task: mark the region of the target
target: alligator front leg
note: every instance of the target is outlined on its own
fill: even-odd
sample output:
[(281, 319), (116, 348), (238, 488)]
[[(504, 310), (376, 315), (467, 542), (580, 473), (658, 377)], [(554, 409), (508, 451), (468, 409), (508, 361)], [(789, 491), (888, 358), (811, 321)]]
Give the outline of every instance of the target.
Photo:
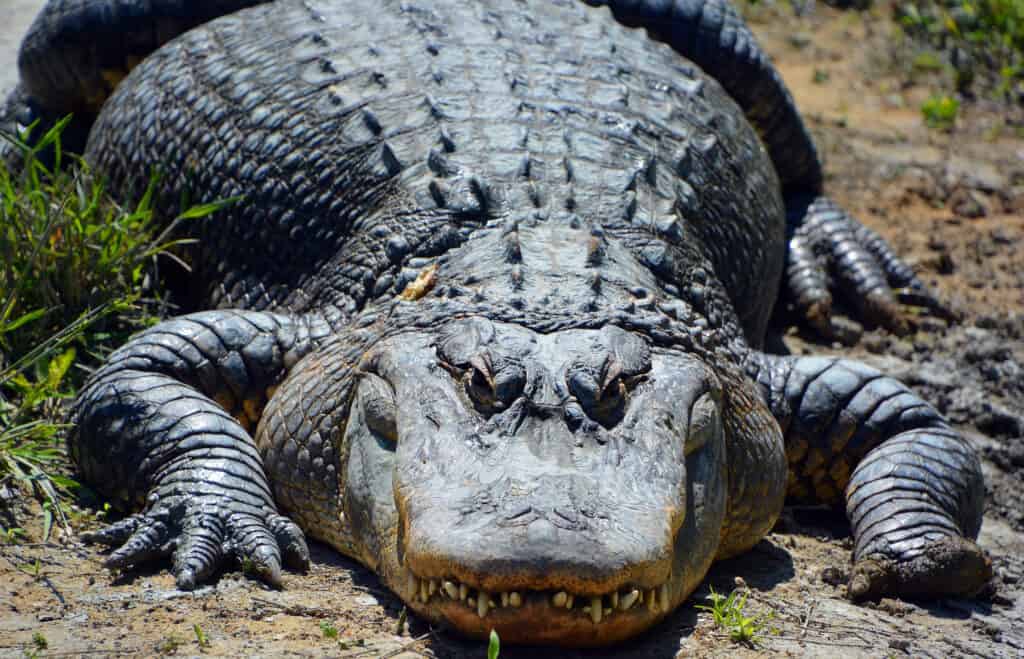
[(984, 489), (979, 460), (971, 447), (934, 409), (899, 382), (855, 361), (831, 358), (784, 357), (753, 353), (748, 370), (761, 386), (762, 393), (783, 430), (790, 469), (788, 498), (838, 505), (844, 495), (855, 543), (849, 593), (855, 600), (887, 594), (909, 596), (966, 596), (976, 594), (992, 576), (991, 562), (974, 542), (981, 524)]
[(188, 590), (209, 576), (227, 558), (237, 558), (244, 568), (273, 584), (279, 583), (282, 560), (291, 568), (306, 569), (310, 557), (302, 533), (294, 523), (278, 514), (261, 461), (250, 434), (273, 387), (302, 355), (311, 350), (326, 330), (319, 323), (269, 313), (220, 311), (199, 313), (164, 322), (140, 334), (113, 355), (85, 386), (71, 414), (75, 425), (69, 439), (71, 454), (84, 477), (119, 506), (143, 510), (96, 533), (87, 534), (85, 539), (120, 547), (106, 558), (107, 567), (117, 568), (171, 555), (177, 586)]

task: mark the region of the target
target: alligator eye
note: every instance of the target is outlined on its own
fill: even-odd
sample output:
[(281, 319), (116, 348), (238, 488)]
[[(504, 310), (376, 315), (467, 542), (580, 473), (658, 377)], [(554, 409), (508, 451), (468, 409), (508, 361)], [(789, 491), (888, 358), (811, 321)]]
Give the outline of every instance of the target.
[(490, 408), (494, 406), (497, 402), (493, 386), (486, 373), (472, 366), (467, 374), (466, 383), (466, 390), (474, 402), (481, 406)]
[(624, 373), (621, 363), (613, 358), (604, 363), (597, 373), (586, 368), (574, 369), (568, 380), (569, 389), (585, 410), (588, 416), (608, 429), (614, 426), (624, 417), (630, 386), (635, 379)]
[(463, 376), (465, 390), (479, 412), (483, 414), (493, 414), (505, 410), (518, 398), (522, 395), (525, 385), (525, 372), (520, 364), (514, 361), (500, 358), (496, 363), (490, 354), (485, 352), (471, 358)]
[(711, 393), (707, 392), (700, 396), (691, 407), (689, 425), (686, 438), (685, 454), (688, 455), (704, 446), (717, 432), (719, 413), (718, 406)]
[(602, 370), (602, 383), (596, 403), (598, 409), (611, 413), (621, 409), (626, 400), (628, 389), (622, 364), (616, 360), (608, 360)]
[(465, 387), (469, 396), (480, 412), (487, 413), (492, 413), (504, 408), (497, 395), (490, 357), (487, 353), (475, 355), (471, 358), (465, 376)]
[(382, 378), (372, 374), (364, 373), (361, 378), (359, 389), (359, 397), (367, 427), (381, 438), (395, 444), (398, 440), (397, 423), (397, 408), (391, 386)]

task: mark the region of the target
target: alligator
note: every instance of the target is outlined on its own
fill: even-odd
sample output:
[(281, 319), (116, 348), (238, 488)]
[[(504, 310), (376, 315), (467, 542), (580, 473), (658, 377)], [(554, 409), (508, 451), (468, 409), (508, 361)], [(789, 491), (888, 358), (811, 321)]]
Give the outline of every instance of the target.
[(418, 615), (476, 637), (495, 629), (508, 642), (597, 645), (629, 638), (667, 616), (699, 586), (713, 561), (747, 552), (774, 526), (786, 500), (846, 507), (853, 535), (851, 598), (972, 596), (987, 584), (992, 564), (977, 544), (984, 488), (978, 457), (962, 436), (906, 385), (848, 359), (771, 354), (763, 350), (770, 316), (780, 297), (823, 332), (832, 327), (833, 293), (844, 296), (861, 320), (905, 332), (906, 305), (941, 306), (883, 240), (824, 195), (821, 159), (780, 76), (728, 0), (291, 0), (211, 3), (182, 0), (51, 0), (24, 41), (13, 116), (48, 119), (73, 111), (88, 137), (84, 157), (125, 199), (141, 193), (154, 166), (162, 171), (155, 202), (162, 218), (174, 218), (183, 194), (198, 201), (245, 197), (208, 220), (190, 223), (190, 291), (199, 310), (141, 331), (94, 372), (73, 405), (69, 450), (83, 477), (130, 515), (84, 537), (114, 547), (105, 565), (119, 569), (168, 558), (178, 587), (190, 590), (233, 561), (270, 584), (281, 585), (283, 568), (307, 569), (310, 536), (365, 564)]

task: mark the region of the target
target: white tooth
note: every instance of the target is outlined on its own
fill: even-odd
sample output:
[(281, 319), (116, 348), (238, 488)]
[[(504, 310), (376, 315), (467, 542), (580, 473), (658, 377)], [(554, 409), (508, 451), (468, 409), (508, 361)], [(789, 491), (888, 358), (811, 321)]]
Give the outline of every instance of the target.
[(473, 597), (468, 597), (466, 601), (467, 605), (471, 608), (474, 608), (476, 605), (476, 599)]
[(636, 603), (640, 596), (640, 591), (635, 589), (634, 589), (624, 595), (619, 599), (618, 608), (624, 611), (629, 609)]
[(412, 592), (413, 599), (415, 599), (419, 591), (419, 587), (418, 580), (413, 573), (409, 572), (407, 579), (407, 589)]
[(649, 590), (646, 594), (647, 607), (650, 612), (656, 612), (657, 608), (656, 594), (654, 590)]
[(618, 591), (615, 591), (610, 594), (611, 606), (613, 608), (617, 608), (620, 599)]
[(604, 612), (604, 617), (608, 617), (613, 613), (614, 609), (605, 607)]
[(640, 590), (639, 592), (638, 601), (639, 603), (643, 603), (645, 599), (644, 596), (644, 591)]
[(659, 605), (662, 611), (667, 613), (669, 610), (669, 593), (667, 583), (662, 585), (659, 589)]
[(469, 593), (468, 587), (464, 584), (459, 584), (458, 589), (458, 598), (462, 601), (466, 601)]
[(420, 580), (420, 598), (422, 602), (427, 602), (429, 598), (429, 585), (427, 580)]
[(477, 613), (480, 618), (485, 617), (488, 611), (489, 605), (489, 596), (481, 590), (477, 602)]
[(554, 595), (552, 599), (552, 602), (555, 607), (564, 607), (568, 596), (565, 591), (560, 591)]
[(517, 608), (522, 605), (522, 599), (521, 595), (517, 592), (511, 592), (509, 595), (509, 602), (512, 606)]
[(566, 610), (567, 609), (571, 609), (573, 608), (574, 600), (574, 595), (570, 594), (567, 597), (565, 605)]
[(590, 605), (590, 616), (594, 624), (601, 623), (603, 610), (601, 597), (592, 597)]
[(452, 599), (459, 599), (459, 588), (451, 581), (447, 580), (443, 582), (442, 587), (445, 593)]
[(509, 604), (509, 592), (501, 592), (500, 595), (501, 606), (506, 608)]
[(429, 595), (433, 595), (437, 592), (438, 588), (438, 581), (432, 578), (429, 582), (428, 591)]

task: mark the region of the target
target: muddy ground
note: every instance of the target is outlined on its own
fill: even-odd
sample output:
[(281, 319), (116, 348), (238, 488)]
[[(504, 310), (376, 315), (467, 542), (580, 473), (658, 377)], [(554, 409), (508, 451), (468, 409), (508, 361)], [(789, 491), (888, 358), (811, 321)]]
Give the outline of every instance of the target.
[[(953, 656), (1018, 657), (1024, 655), (1024, 143), (1020, 111), (979, 99), (967, 104), (951, 133), (926, 128), (917, 109), (938, 83), (909, 70), (906, 49), (894, 59), (891, 8), (884, 3), (867, 12), (843, 12), (820, 5), (798, 18), (788, 6), (761, 3), (748, 11), (754, 28), (781, 69), (827, 158), (828, 191), (905, 255), (961, 318), (956, 324), (920, 316), (915, 334), (901, 339), (879, 330), (865, 332), (853, 348), (788, 329), (781, 340), (794, 353), (831, 353), (857, 357), (909, 381), (966, 433), (983, 457), (989, 496), (980, 541), (992, 556), (997, 571), (991, 592), (979, 599), (927, 603), (890, 600), (858, 607), (844, 599), (850, 542), (845, 521), (826, 510), (788, 510), (774, 531), (748, 555), (715, 566), (705, 584), (725, 592), (743, 584), (750, 590), (747, 610), (765, 616), (767, 629), (756, 649), (733, 644), (694, 603), (706, 603), (707, 587), (650, 633), (613, 649), (589, 653), (505, 648), (502, 656), (596, 656), (669, 657), (675, 655)], [(367, 571), (322, 546), (314, 546), (314, 566), (309, 576), (286, 575), (284, 590), (272, 591), (235, 573), (224, 574), (212, 585), (193, 593), (178, 592), (164, 569), (112, 576), (100, 566), (101, 552), (65, 536), (52, 541), (0, 547), (0, 656), (21, 656), (46, 640), (40, 656), (188, 654), (484, 657), (485, 648), (404, 616), (402, 605)], [(0, 74), (11, 77), (6, 65), (18, 19), (0, 29)], [(20, 520), (38, 540), (38, 524), (30, 514)], [(5, 6), (30, 7), (38, 0), (3, 0)]]

